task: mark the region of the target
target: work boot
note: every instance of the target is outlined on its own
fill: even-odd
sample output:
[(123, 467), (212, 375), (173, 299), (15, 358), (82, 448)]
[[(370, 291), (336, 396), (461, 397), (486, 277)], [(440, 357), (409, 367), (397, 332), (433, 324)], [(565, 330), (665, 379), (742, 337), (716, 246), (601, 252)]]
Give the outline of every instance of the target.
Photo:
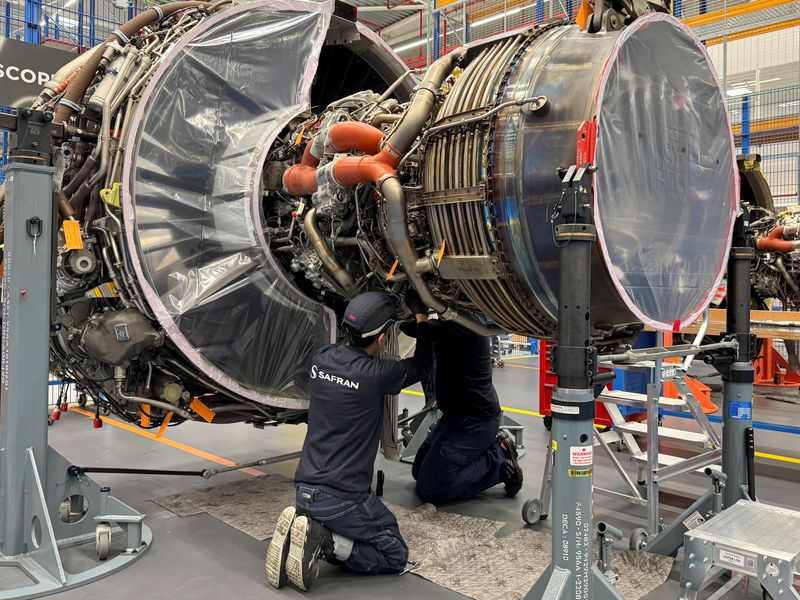
[(518, 461), (518, 455), (515, 442), (509, 433), (505, 430), (501, 429), (498, 433), (497, 438), (497, 442), (506, 459), (506, 478), (504, 483), (507, 496), (513, 498), (521, 490), (523, 483), (523, 473)]
[(332, 533), (316, 521), (306, 516), (300, 516), (295, 519), (291, 529), (291, 541), (285, 567), (289, 581), (303, 591), (308, 591), (313, 580), (318, 576), (319, 566), (318, 561), (334, 558), (334, 545)]
[(284, 509), (278, 518), (275, 530), (266, 553), (265, 565), (267, 580), (273, 587), (278, 588), (282, 587), (286, 582), (287, 578), (286, 569), (286, 562), (289, 551), (290, 541), (290, 533), (296, 514), (296, 509), (293, 505)]

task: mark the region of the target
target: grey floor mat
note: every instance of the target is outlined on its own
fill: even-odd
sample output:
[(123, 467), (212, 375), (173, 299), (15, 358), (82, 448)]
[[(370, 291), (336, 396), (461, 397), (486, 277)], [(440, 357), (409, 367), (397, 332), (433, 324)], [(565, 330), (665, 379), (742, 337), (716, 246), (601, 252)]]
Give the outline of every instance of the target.
[[(452, 555), (447, 559), (424, 561), (413, 572), (435, 583), (477, 600), (517, 600), (522, 599), (550, 563), (550, 534), (524, 528), (502, 538), (489, 538), (460, 551), (457, 556)], [(620, 577), (616, 587), (625, 600), (638, 600), (666, 581), (672, 567), (673, 559), (665, 557), (627, 551), (614, 551), (613, 556), (613, 565)]]
[[(412, 572), (437, 584), (477, 600), (513, 600), (522, 598), (546, 567), (550, 559), (550, 537), (548, 533), (527, 529), (520, 530), (502, 538), (495, 537), (503, 526), (503, 522), (439, 511), (432, 504), (409, 508), (386, 502), (394, 513), (409, 547), (410, 561), (417, 563)], [(284, 507), (294, 502), (294, 486), (291, 480), (281, 476), (272, 475), (227, 483), (155, 499), (156, 503), (183, 517), (205, 512), (259, 540), (271, 538), (277, 516)], [(618, 550), (614, 555), (614, 567), (619, 570), (620, 578), (617, 588), (626, 600), (637, 600), (667, 580), (673, 559)]]

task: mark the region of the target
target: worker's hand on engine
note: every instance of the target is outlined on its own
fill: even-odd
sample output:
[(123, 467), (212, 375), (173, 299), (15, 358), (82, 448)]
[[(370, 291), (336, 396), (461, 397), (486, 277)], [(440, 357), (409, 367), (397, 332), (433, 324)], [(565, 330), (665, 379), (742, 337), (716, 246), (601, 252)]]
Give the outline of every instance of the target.
[(413, 287), (409, 287), (405, 293), (404, 298), (404, 302), (407, 308), (415, 315), (427, 315), (429, 309), (422, 301)]

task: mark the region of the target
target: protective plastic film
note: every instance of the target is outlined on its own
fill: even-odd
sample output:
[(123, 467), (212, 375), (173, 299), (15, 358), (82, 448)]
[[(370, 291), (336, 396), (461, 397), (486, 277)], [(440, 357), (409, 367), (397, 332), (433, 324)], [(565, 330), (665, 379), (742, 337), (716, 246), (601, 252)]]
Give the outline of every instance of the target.
[(307, 360), (316, 348), (332, 341), (335, 326), (332, 312), (301, 294), (284, 276), (268, 249), (260, 223), (259, 163), (266, 149), (288, 120), (304, 108), (330, 17), (332, 3), (270, 1), (251, 2), (224, 11), (187, 35), (148, 86), (133, 126), (138, 135), (126, 154), (124, 210), (129, 246), (136, 249), (131, 258), (151, 309), (178, 348), (215, 382), (242, 396), (271, 405), (290, 408), (306, 408), (301, 388)]
[(702, 45), (685, 26), (664, 14), (651, 14), (636, 21), (621, 35), (605, 67), (604, 78), (597, 100), (598, 133), (595, 159), (598, 169), (595, 178), (595, 218), (600, 236), (600, 243), (612, 281), (633, 313), (646, 324), (668, 330), (697, 318), (712, 298), (722, 277), (730, 244), (738, 194), (732, 136), (723, 93), (714, 70)]

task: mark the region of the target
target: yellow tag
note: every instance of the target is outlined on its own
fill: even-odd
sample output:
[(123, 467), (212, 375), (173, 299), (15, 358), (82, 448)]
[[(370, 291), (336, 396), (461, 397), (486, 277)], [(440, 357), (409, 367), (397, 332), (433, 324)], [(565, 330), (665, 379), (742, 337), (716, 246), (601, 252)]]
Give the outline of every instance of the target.
[(100, 285), (85, 293), (86, 297), (111, 298), (118, 298), (118, 293), (115, 284), (112, 282), (108, 282)]
[(389, 272), (386, 277), (386, 281), (387, 281), (391, 280), (395, 272), (397, 267), (399, 264), (399, 259), (395, 259), (395, 260)]
[(174, 412), (168, 412), (164, 418), (160, 427), (155, 437), (159, 438), (163, 436), (170, 422)]
[(558, 447), (558, 441), (554, 439), (552, 441), (552, 449), (554, 452), (557, 451)]
[(306, 126), (304, 124), (296, 138), (294, 144), (295, 146), (299, 145), (302, 141)]
[(568, 477), (591, 477), (593, 473), (593, 468), (585, 468), (583, 469), (568, 469)]
[(150, 404), (142, 404), (140, 410), (141, 415), (140, 418), (140, 427), (147, 428), (151, 427), (151, 420), (149, 416), (150, 412)]
[(199, 398), (194, 398), (190, 404), (189, 407), (208, 423), (212, 422), (215, 416), (215, 412), (201, 401)]
[(77, 220), (63, 220), (63, 227), (67, 250), (80, 250), (84, 248), (83, 240), (81, 235), (80, 224)]
[(117, 182), (112, 185), (112, 188), (105, 188), (100, 191), (100, 195), (103, 201), (108, 204), (115, 207), (120, 208), (120, 199), (121, 183)]
[(446, 244), (445, 240), (443, 238), (439, 251), (437, 261), (437, 268), (439, 267), (445, 252), (445, 248)]

